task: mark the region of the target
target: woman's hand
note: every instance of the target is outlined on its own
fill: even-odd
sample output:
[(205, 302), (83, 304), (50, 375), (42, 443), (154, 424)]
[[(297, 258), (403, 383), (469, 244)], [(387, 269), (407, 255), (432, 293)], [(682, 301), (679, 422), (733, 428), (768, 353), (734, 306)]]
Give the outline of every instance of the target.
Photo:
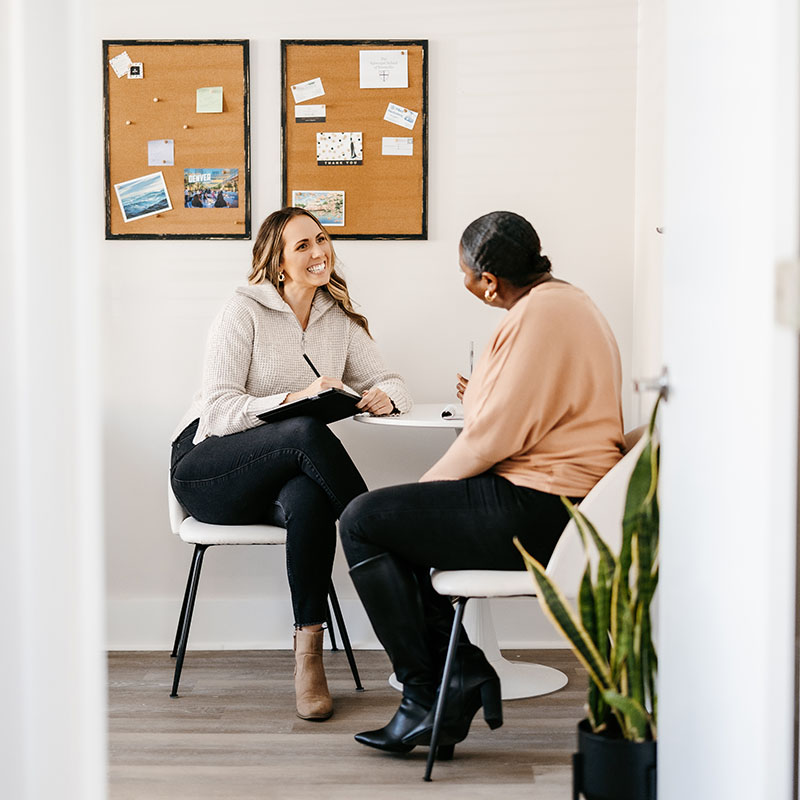
[(342, 381), (338, 379), (325, 376), (321, 376), (306, 388), (298, 392), (289, 393), (283, 402), (287, 403), (307, 397), (314, 396), (327, 389), (334, 388), (342, 389), (343, 385)]
[(468, 384), (468, 379), (464, 377), (459, 373), (457, 373), (456, 395), (459, 401), (463, 401), (463, 396)]
[(377, 387), (374, 387), (368, 391), (364, 392), (361, 400), (356, 406), (359, 410), (368, 412), (376, 416), (382, 416), (390, 414), (393, 410), (393, 403), (387, 394)]

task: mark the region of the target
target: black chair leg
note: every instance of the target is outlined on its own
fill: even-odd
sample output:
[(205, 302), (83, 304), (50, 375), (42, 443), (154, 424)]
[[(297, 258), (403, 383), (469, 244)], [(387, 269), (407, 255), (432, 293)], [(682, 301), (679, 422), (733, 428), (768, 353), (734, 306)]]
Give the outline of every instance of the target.
[(357, 691), (364, 691), (359, 675), (355, 659), (339, 603), (332, 581), (329, 587), (329, 597), (330, 601), (345, 651)]
[(176, 629), (175, 637), (171, 653), (171, 657), (176, 657), (180, 636), (183, 626), (192, 580), (193, 569), (194, 561), (193, 561), (189, 571), (178, 622)]
[(337, 645), (335, 633), (334, 628), (332, 621), (330, 609), (330, 604), (328, 603), (326, 610), (326, 622), (331, 642), (331, 651), (335, 652), (339, 649)]
[(204, 552), (210, 545), (196, 544), (190, 569), (185, 608), (182, 615), (183, 616), (177, 650), (177, 658), (172, 689), (170, 697), (176, 698), (186, 649), (191, 622), (203, 560)]
[[(437, 750), (441, 727), (444, 716), (447, 688), (448, 688), (457, 646), (460, 635), (460, 629), (466, 604), (468, 597), (458, 597), (442, 678), (435, 710), (434, 722), (424, 778), (425, 782), (430, 782), (433, 767), (437, 754)], [(448, 747), (442, 755), (448, 760), (452, 757), (452, 750)]]

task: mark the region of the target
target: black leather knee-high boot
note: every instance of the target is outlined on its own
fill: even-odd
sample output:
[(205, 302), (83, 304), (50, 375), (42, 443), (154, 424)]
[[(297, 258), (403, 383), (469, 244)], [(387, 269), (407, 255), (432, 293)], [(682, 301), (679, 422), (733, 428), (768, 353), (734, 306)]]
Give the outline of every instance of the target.
[(390, 658), (397, 678), (403, 685), (403, 696), (400, 706), (390, 722), (382, 728), (356, 734), (355, 739), (365, 745), (392, 752), (409, 752), (415, 745), (402, 742), (404, 736), (419, 725), (433, 706), (437, 679), (437, 665), (428, 647), (425, 619), (418, 584), (412, 570), (389, 553), (384, 553), (356, 564), (350, 570), (351, 577), (377, 636)]
[[(450, 679), (445, 714), (440, 742), (451, 744), (457, 743), (466, 738), (474, 714), (482, 705), (485, 719), (490, 728), (494, 729), (502, 725), (502, 708), (499, 678), (481, 649), (471, 643), (462, 625), (456, 651), (453, 671)], [(423, 604), (429, 648), (437, 664), (437, 687), (440, 682), (454, 616), (454, 612), (450, 600), (436, 593), (431, 584), (428, 570), (421, 571), (417, 570), (416, 575)], [(404, 744), (425, 745), (430, 742), (434, 714), (432, 709), (423, 721), (415, 728), (407, 733), (403, 740)]]

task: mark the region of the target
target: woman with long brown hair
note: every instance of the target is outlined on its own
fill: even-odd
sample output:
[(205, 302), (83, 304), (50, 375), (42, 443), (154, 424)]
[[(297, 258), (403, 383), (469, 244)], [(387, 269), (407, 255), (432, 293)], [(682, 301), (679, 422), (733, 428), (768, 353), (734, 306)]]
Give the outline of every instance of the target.
[[(328, 719), (333, 709), (322, 663), (322, 623), (326, 618), (328, 590), (336, 544), (335, 522), (349, 501), (367, 490), (364, 481), (339, 440), (323, 422), (300, 416), (264, 425), (258, 415), (280, 405), (346, 384), (363, 395), (357, 408), (378, 415), (408, 410), (412, 403), (401, 376), (385, 369), (364, 317), (353, 309), (345, 280), (335, 271), (335, 256), (330, 237), (312, 214), (300, 208), (285, 208), (271, 214), (262, 224), (253, 247), (253, 260), (247, 286), (238, 288), (217, 316), (210, 331), (204, 365), (202, 387), (173, 436), (171, 478), (174, 493), (186, 510), (199, 521), (215, 524), (281, 523), (287, 529), (286, 558), (295, 625), (297, 716), (311, 720)], [(304, 355), (315, 365), (321, 376), (315, 378)]]

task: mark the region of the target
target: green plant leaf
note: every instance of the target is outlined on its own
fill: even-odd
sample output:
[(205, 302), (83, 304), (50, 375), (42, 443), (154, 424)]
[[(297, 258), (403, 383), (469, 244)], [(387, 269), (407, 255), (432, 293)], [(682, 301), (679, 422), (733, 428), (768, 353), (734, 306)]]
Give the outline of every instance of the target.
[(597, 585), (595, 591), (596, 617), (596, 626), (598, 634), (595, 638), (598, 650), (606, 661), (608, 661), (611, 644), (610, 635), (611, 602), (613, 574), (607, 572), (606, 563), (601, 559), (598, 563), (598, 570)]
[(603, 630), (598, 628), (595, 601), (595, 593), (592, 585), (589, 565), (587, 564), (579, 587), (578, 606), (581, 622), (592, 640), (597, 646), (599, 639), (598, 634)]
[(564, 597), (547, 575), (544, 567), (525, 550), (518, 538), (514, 537), (514, 544), (521, 553), (538, 589), (538, 599), (546, 614), (567, 639), (576, 655), (587, 670), (590, 677), (603, 691), (612, 687), (608, 664), (603, 660), (589, 635)]
[(609, 547), (599, 534), (594, 526), (582, 512), (579, 507), (574, 504), (567, 498), (562, 495), (561, 500), (567, 508), (571, 516), (574, 520), (580, 533), (584, 548), (588, 557), (588, 545), (587, 538), (591, 538), (594, 543), (601, 561), (605, 563), (608, 574), (613, 574), (616, 559)]
[(643, 657), (643, 627), (642, 622), (643, 610), (641, 602), (637, 602), (632, 613), (633, 621), (631, 655), (628, 661), (629, 693), (632, 699), (644, 707), (645, 703), (645, 681)]
[(612, 655), (613, 659), (612, 670), (612, 679), (615, 685), (625, 692), (628, 692), (627, 669), (627, 661), (632, 650), (633, 640), (633, 617), (629, 601), (629, 593), (626, 585), (615, 576), (614, 589), (612, 604), (612, 609), (616, 609), (616, 629), (613, 634)]
[(645, 741), (649, 723), (649, 717), (645, 709), (636, 701), (613, 690), (608, 690), (603, 693), (604, 700), (613, 708), (619, 711), (625, 719), (627, 730), (625, 731), (626, 737), (638, 741)]

